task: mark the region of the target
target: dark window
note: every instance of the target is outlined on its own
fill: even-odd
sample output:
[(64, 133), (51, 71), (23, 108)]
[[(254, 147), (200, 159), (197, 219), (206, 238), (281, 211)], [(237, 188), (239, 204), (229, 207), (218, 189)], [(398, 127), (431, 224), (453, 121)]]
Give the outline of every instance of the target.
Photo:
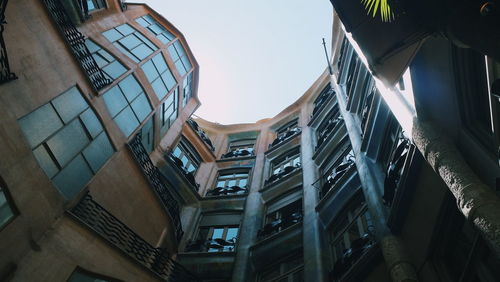
[(150, 60), (144, 63), (141, 68), (144, 72), (154, 91), (159, 100), (162, 100), (167, 94), (170, 91), (174, 88), (177, 83), (168, 66), (162, 54), (163, 53), (159, 53)]
[(115, 86), (110, 89), (103, 94), (103, 98), (107, 108), (111, 116), (126, 137), (130, 136), (148, 116), (152, 112), (152, 108), (148, 99), (142, 88), (132, 74), (122, 80)]
[(318, 127), (316, 131), (317, 138), (317, 142), (316, 149), (318, 149), (329, 137), (334, 135), (338, 131), (333, 130), (343, 123), (342, 119), (340, 115), (339, 109), (337, 103), (330, 111), (327, 116), (323, 120)]
[(360, 192), (343, 210), (337, 217), (332, 225), (333, 227), (330, 232), (330, 243), (334, 265), (333, 270), (334, 279), (337, 280), (343, 276), (362, 254), (374, 245), (373, 232), (373, 225), (372, 218), (367, 208), (363, 195)]
[(201, 242), (203, 241), (208, 242), (206, 250), (208, 252), (231, 252), (235, 251), (235, 246), (238, 236), (239, 226), (205, 226), (200, 228), (198, 235), (197, 240)]
[(193, 74), (192, 72), (188, 74), (188, 76), (184, 79), (183, 84), (183, 106), (185, 106), (188, 102), (189, 100), (192, 96), (192, 80)]
[(178, 92), (177, 88), (175, 88), (173, 93), (164, 101), (163, 102), (160, 110), (161, 122), (161, 135), (163, 136), (168, 130), (172, 125), (176, 119), (178, 115)]
[(154, 117), (151, 117), (140, 130), (141, 136), (141, 141), (143, 146), (148, 153), (151, 153), (154, 149)]
[(296, 119), (280, 127), (276, 130), (277, 135), (277, 139), (278, 138), (284, 137), (287, 133), (288, 132), (297, 128), (298, 128), (298, 120)]
[(119, 280), (94, 273), (84, 270), (80, 268), (77, 268), (71, 275), (68, 279), (67, 282), (119, 282), (122, 280)]
[(170, 54), (170, 55), (173, 60), (178, 71), (181, 77), (182, 76), (183, 76), (191, 70), (192, 66), (186, 53), (184, 48), (181, 43), (179, 39), (167, 48)]
[(59, 191), (68, 199), (73, 198), (114, 153), (114, 149), (108, 137), (104, 131), (100, 121), (83, 97), (77, 87), (73, 87), (51, 101), (18, 120), (20, 126), (39, 164), (46, 174), (53, 182)]
[(238, 140), (235, 140), (230, 142), (229, 144), (229, 148), (228, 152), (229, 152), (237, 150), (246, 150), (250, 152), (251, 153), (253, 153), (254, 149), (255, 139), (242, 139)]
[(220, 172), (218, 176), (215, 184), (215, 188), (210, 191), (208, 191), (207, 195), (215, 196), (228, 195), (241, 195), (246, 193), (248, 189), (249, 173), (248, 169), (243, 171), (239, 170), (237, 171), (226, 171)]
[(264, 225), (258, 232), (258, 238), (263, 239), (280, 232), (298, 223), (302, 222), (302, 198), (300, 198), (300, 193), (294, 193), (290, 194), (287, 194), (269, 204), (264, 221)]
[(114, 80), (124, 74), (127, 70), (119, 61), (107, 51), (103, 49), (90, 39), (85, 40), (85, 44), (91, 53), (98, 66), (103, 70), (108, 79)]
[(271, 174), (275, 175), (284, 172), (287, 167), (299, 167), (301, 166), (300, 157), (300, 148), (298, 147), (294, 149), (277, 158), (271, 162)]
[(313, 103), (314, 107), (313, 111), (312, 116), (313, 117), (319, 113), (320, 111), (324, 106), (328, 100), (335, 96), (335, 92), (332, 88), (330, 83), (328, 83), (322, 91), (314, 101)]
[(97, 10), (99, 9), (106, 8), (106, 4), (104, 0), (82, 0), (87, 2), (88, 10), (89, 11)]
[(167, 44), (172, 41), (176, 37), (164, 27), (157, 22), (153, 17), (149, 15), (145, 15), (136, 19), (136, 22), (147, 29), (155, 35), (157, 39), (159, 39), (162, 43)]
[(137, 63), (143, 60), (159, 48), (156, 46), (139, 32), (127, 24), (123, 24), (107, 31), (103, 32), (103, 36), (105, 36), (115, 47), (128, 56), (132, 60)]
[(172, 152), (173, 156), (179, 159), (182, 163), (185, 171), (189, 173), (195, 174), (201, 162), (201, 159), (196, 151), (191, 144), (184, 140), (181, 140), (177, 145)]
[(9, 194), (4, 185), (2, 180), (0, 178), (0, 230), (5, 226), (14, 218), (16, 214), (16, 210), (13, 204)]
[(302, 253), (297, 253), (299, 254), (294, 254), (283, 259), (278, 262), (273, 264), (265, 269), (259, 276), (258, 282), (304, 282), (303, 265), (303, 258)]

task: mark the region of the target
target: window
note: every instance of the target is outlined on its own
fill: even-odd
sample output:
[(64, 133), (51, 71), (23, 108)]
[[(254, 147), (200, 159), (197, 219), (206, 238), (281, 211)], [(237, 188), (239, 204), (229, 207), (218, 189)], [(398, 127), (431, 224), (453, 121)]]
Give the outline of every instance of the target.
[(157, 22), (153, 17), (149, 15), (145, 15), (136, 19), (136, 22), (140, 24), (142, 26), (147, 29), (155, 35), (157, 39), (161, 41), (162, 43), (167, 44), (172, 41), (176, 37), (164, 27)]
[(303, 257), (302, 253), (297, 253), (299, 254), (294, 254), (271, 266), (265, 269), (259, 276), (258, 282), (304, 282), (303, 265)]
[(254, 154), (254, 149), (255, 139), (238, 139), (240, 140), (235, 140), (230, 142), (229, 145), (228, 152), (221, 157), (222, 159), (227, 158), (238, 157), (253, 156)]
[(321, 168), (323, 175), (322, 179), (323, 185), (320, 192), (320, 198), (323, 198), (329, 191), (335, 187), (338, 189), (337, 183), (349, 170), (354, 164), (354, 154), (351, 146), (346, 137), (338, 148), (342, 151), (334, 153), (329, 163), (323, 168)]
[(151, 117), (140, 130), (141, 138), (141, 142), (143, 146), (148, 153), (151, 153), (154, 149), (154, 117)]
[(328, 83), (315, 100), (313, 104), (314, 104), (314, 108), (313, 110), (312, 117), (314, 117), (323, 107), (330, 98), (334, 96), (335, 92), (332, 88), (330, 83)]
[(100, 121), (83, 97), (77, 87), (73, 87), (61, 95), (27, 115), (17, 120), (39, 164), (48, 177), (52, 180), (58, 190), (68, 199), (73, 198), (114, 153), (114, 149)]
[(161, 52), (153, 57), (153, 58), (142, 65), (142, 70), (143, 70), (155, 93), (159, 100), (162, 100), (166, 96), (169, 91), (173, 89), (177, 82), (173, 76)]
[(300, 128), (298, 126), (298, 120), (296, 119), (282, 126), (276, 130), (277, 137), (276, 138), (269, 147), (271, 148), (278, 145), (283, 143), (286, 139), (287, 140), (293, 136), (297, 136), (295, 135), (300, 132)]
[(441, 219), (442, 224), (435, 225), (440, 227), (435, 233), (438, 234), (434, 256), (435, 256), (436, 269), (441, 281), (473, 281), (482, 282), (497, 281), (500, 276), (500, 260), (484, 241), (476, 228), (469, 222), (464, 217), (457, 208), (453, 197), (450, 194), (448, 200), (445, 206), (444, 213)]
[(67, 282), (117, 282), (122, 281), (116, 279), (107, 277), (87, 271), (78, 267), (71, 275), (68, 279)]
[(16, 214), (16, 211), (13, 205), (7, 190), (0, 178), (0, 230), (5, 226), (13, 219)]
[(208, 195), (218, 196), (223, 195), (239, 195), (247, 193), (248, 185), (249, 171), (232, 171), (230, 172), (221, 172), (217, 178), (216, 184), (214, 189), (208, 192)]
[(173, 93), (163, 102), (161, 108), (160, 107), (161, 125), (161, 135), (163, 136), (168, 130), (172, 125), (176, 119), (178, 115), (178, 92), (177, 88), (175, 88)]
[(133, 75), (132, 74), (123, 79), (123, 80), (103, 94), (103, 98), (107, 108), (111, 116), (126, 137), (130, 136), (148, 116), (152, 110), (150, 103), (143, 90)]
[(328, 137), (332, 136), (337, 132), (333, 130), (339, 125), (337, 124), (342, 123), (342, 119), (340, 115), (338, 104), (333, 107), (333, 108), (323, 120), (318, 127), (316, 131), (317, 139), (316, 150), (326, 141)]
[(155, 45), (140, 33), (133, 28), (127, 24), (123, 24), (107, 31), (103, 32), (103, 36), (104, 36), (118, 49), (123, 53), (127, 55), (132, 60), (137, 63), (143, 60), (154, 52), (158, 49)]
[(200, 164), (201, 159), (195, 149), (185, 140), (181, 140), (173, 150), (172, 155), (179, 159), (182, 163), (184, 169), (189, 173), (195, 174)]
[[(214, 227), (204, 227), (200, 228), (198, 236), (198, 240), (204, 240), (214, 241), (215, 244), (211, 243), (208, 247), (208, 252), (230, 252), (234, 251), (238, 233), (238, 226), (216, 226)], [(220, 243), (221, 239), (231, 244), (228, 244)]]
[(188, 102), (192, 95), (192, 80), (193, 74), (192, 72), (188, 74), (188, 76), (184, 79), (183, 84), (183, 106), (185, 106)]
[(192, 67), (192, 66), (180, 41), (181, 40), (178, 40), (168, 47), (168, 50), (171, 56), (180, 75), (180, 76), (184, 76), (185, 74), (189, 72)]
[(106, 6), (105, 0), (84, 0), (81, 2), (85, 2), (87, 3), (88, 11), (91, 11), (99, 9), (105, 8)]
[(91, 40), (86, 38), (85, 44), (91, 53), (98, 66), (102, 69), (105, 74), (109, 79), (114, 80), (124, 74), (127, 70), (122, 64), (113, 57), (110, 53), (103, 49)]
[(373, 232), (373, 224), (371, 216), (367, 208), (364, 197), (362, 193), (358, 193), (347, 205), (335, 220), (333, 227), (330, 233), (330, 245), (334, 264), (332, 272), (335, 280), (339, 280), (361, 256), (366, 251), (374, 245)]
[(281, 201), (273, 204), (268, 209), (265, 219), (265, 224), (263, 228), (258, 231), (258, 237), (262, 239), (276, 233), (278, 233), (287, 228), (293, 225), (302, 221), (302, 199), (300, 198), (291, 203), (280, 207)]
[(298, 147), (294, 149), (290, 151), (289, 151), (282, 156), (272, 161), (271, 166), (272, 175), (273, 174), (277, 174), (282, 172), (288, 167), (300, 167), (301, 163), (300, 162), (300, 148)]

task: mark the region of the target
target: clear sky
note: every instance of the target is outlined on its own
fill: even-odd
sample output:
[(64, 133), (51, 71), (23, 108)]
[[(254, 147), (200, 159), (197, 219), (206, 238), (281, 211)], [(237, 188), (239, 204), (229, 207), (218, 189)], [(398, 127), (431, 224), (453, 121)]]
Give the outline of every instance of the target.
[(202, 104), (195, 114), (207, 120), (224, 124), (251, 122), (274, 116), (301, 96), (327, 67), (321, 39), (324, 37), (330, 51), (332, 16), (333, 8), (329, 0), (256, 0), (252, 1), (234, 0), (129, 0), (129, 2), (145, 2), (176, 26), (184, 35), (200, 66), (199, 98)]

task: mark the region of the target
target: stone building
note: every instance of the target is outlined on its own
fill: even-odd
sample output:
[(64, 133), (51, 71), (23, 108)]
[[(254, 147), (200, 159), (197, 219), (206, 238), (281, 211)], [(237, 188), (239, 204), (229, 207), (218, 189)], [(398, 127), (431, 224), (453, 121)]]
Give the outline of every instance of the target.
[(468, 281), (498, 281), (500, 245), (499, 160), (499, 101), (494, 86), (500, 75), (500, 64), (471, 49), (459, 49), (442, 37), (429, 38), (412, 51), (411, 60), (404, 60), (407, 48), (379, 65), (373, 65), (374, 51), (348, 33), (337, 14), (333, 13), (331, 64), (302, 97), (274, 117), (251, 124), (222, 125), (191, 116), (201, 102), (197, 99), (199, 67), (182, 33), (147, 5), (110, 0), (69, 1), (51, 0), (17, 0), (1, 6), (7, 22), (1, 37), (0, 152), (0, 280), (12, 281)]

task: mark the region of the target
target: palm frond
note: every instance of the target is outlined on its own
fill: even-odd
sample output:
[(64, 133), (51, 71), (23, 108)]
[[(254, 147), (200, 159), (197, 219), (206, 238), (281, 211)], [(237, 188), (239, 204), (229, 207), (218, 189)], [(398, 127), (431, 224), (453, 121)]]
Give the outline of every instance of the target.
[(367, 11), (367, 14), (370, 15), (370, 14), (375, 18), (377, 14), (378, 11), (383, 22), (389, 22), (393, 20), (394, 18), (394, 14), (388, 2), (388, 0), (361, 0), (361, 2), (364, 6)]

